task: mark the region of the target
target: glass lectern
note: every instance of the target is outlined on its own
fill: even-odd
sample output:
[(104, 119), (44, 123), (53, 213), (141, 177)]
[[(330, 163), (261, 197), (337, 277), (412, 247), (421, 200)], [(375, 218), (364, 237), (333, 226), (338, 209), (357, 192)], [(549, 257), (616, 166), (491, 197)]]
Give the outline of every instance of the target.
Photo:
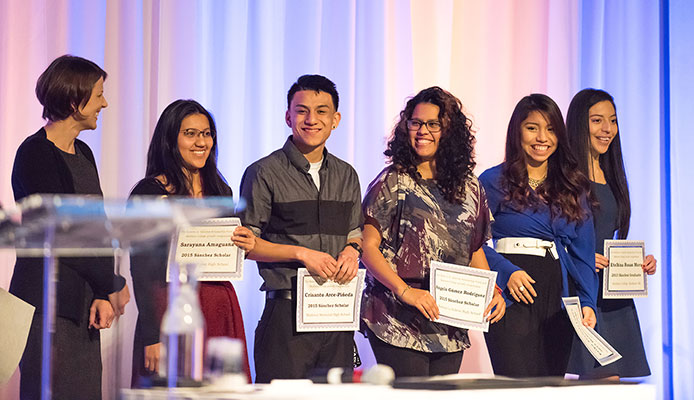
[[(168, 237), (177, 229), (201, 220), (234, 214), (235, 205), (232, 199), (221, 197), (202, 199), (164, 197), (140, 197), (130, 201), (97, 199), (89, 197), (69, 195), (33, 195), (20, 201), (16, 212), (10, 214), (0, 213), (0, 248), (15, 248), (18, 257), (35, 257), (43, 259), (43, 281), (36, 284), (43, 285), (42, 356), (41, 397), (46, 400), (51, 398), (52, 335), (55, 331), (56, 289), (60, 257), (115, 257), (114, 265), (116, 274), (121, 272), (123, 257), (134, 243), (145, 243)], [(107, 385), (105, 392), (106, 398), (117, 398), (118, 385), (117, 378), (115, 383)], [(120, 365), (117, 350), (115, 366)], [(172, 280), (171, 285), (176, 285), (178, 281)]]

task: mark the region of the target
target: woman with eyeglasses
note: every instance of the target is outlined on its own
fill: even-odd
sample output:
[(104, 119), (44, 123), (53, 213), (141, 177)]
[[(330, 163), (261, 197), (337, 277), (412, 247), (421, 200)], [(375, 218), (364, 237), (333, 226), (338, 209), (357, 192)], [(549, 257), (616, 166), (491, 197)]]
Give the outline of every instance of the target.
[(584, 325), (594, 327), (597, 289), (598, 284), (595, 269), (593, 223), (587, 203), (588, 180), (579, 170), (570, 150), (561, 112), (553, 100), (544, 94), (532, 94), (521, 99), (514, 109), (508, 126), (504, 163), (486, 170), (479, 178), (486, 192), (494, 219), (492, 230), (496, 248), (484, 247), (491, 268), (499, 273), (498, 281), (508, 302), (506, 317), (500, 323), (490, 327), (486, 340), (495, 374), (514, 377), (561, 376), (565, 373), (574, 333), (560, 299), (570, 293), (568, 281), (575, 282), (582, 309)]
[[(631, 211), (628, 186), (622, 155), (616, 107), (612, 96), (605, 91), (585, 88), (574, 96), (567, 113), (567, 130), (572, 151), (578, 162), (579, 169), (590, 178), (593, 201), (592, 208), (595, 219), (595, 267), (599, 272), (599, 284), (597, 307), (597, 319), (601, 335), (622, 355), (621, 359), (603, 367), (598, 364), (579, 341), (575, 341), (569, 366), (568, 373), (579, 374), (582, 379), (591, 379), (648, 376), (650, 372), (643, 344), (637, 312), (632, 299), (602, 299), (603, 270), (610, 262), (603, 254), (604, 240), (615, 238), (626, 239), (629, 229)], [(643, 271), (652, 276), (656, 271), (656, 259), (651, 255), (647, 255), (642, 266)]]
[[(397, 377), (442, 375), (458, 372), (464, 350), (470, 346), (467, 330), (438, 323), (439, 309), (429, 290), (429, 267), (432, 260), (489, 270), (482, 246), (490, 235), (490, 217), (484, 193), (472, 171), (474, 167), (473, 150), (474, 139), (470, 130), (471, 122), (462, 112), (460, 100), (439, 87), (431, 87), (420, 92), (407, 102), (385, 151), (391, 163), (370, 184), (362, 204), (364, 215), (362, 263), (367, 267), (367, 279), (362, 301), (362, 331), (368, 338), (378, 363), (392, 366)], [(496, 290), (494, 297), (484, 313), (494, 324), (504, 316), (505, 304)]]
[[(214, 121), (209, 112), (194, 100), (177, 100), (165, 108), (157, 122), (149, 148), (145, 178), (138, 182), (131, 192), (131, 196), (142, 195), (200, 197), (213, 196), (232, 196), (232, 191), (217, 168), (217, 133)], [(135, 252), (131, 257), (131, 269), (136, 301), (139, 312), (134, 341), (132, 385), (137, 386), (148, 385), (147, 379), (158, 372), (161, 351), (160, 328), (167, 301), (165, 277), (169, 246), (167, 242), (146, 251)], [(230, 282), (199, 282), (199, 298), (206, 325), (206, 337), (226, 336), (242, 340), (246, 351), (245, 334), (241, 312), (235, 290)], [(231, 239), (234, 244), (248, 252), (254, 249), (255, 235), (246, 227), (237, 227)], [(243, 354), (245, 371), (250, 382), (250, 375), (247, 354)]]

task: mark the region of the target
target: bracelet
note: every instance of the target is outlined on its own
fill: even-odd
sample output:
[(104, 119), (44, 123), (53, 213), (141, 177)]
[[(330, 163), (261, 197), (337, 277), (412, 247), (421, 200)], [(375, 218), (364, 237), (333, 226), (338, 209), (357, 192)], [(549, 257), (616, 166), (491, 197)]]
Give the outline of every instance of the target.
[(407, 290), (411, 289), (411, 286), (409, 285), (408, 284), (404, 290), (403, 290), (399, 296), (401, 298), (402, 298)]
[(354, 248), (359, 254), (360, 259), (362, 257), (363, 251), (359, 244), (353, 242), (349, 242), (345, 244), (344, 248), (349, 247), (347, 246)]

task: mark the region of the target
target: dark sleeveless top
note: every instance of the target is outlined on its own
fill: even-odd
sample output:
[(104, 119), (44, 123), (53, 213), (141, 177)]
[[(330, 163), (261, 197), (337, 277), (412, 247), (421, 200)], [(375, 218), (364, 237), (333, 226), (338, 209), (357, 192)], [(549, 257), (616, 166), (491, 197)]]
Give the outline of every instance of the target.
[(594, 219), (595, 241), (595, 252), (602, 255), (604, 248), (603, 242), (614, 238), (615, 231), (617, 230), (618, 209), (616, 200), (609, 185), (591, 182), (591, 189), (599, 202), (599, 206), (593, 211)]

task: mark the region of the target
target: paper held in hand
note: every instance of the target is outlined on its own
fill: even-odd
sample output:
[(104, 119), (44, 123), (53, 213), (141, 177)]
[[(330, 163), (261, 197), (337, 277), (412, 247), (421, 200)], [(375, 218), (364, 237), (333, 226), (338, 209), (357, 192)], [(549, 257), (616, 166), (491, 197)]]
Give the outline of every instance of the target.
[(609, 259), (609, 265), (605, 269), (603, 273), (603, 291), (602, 296), (606, 299), (619, 299), (641, 297), (647, 297), (648, 293), (647, 286), (647, 274), (643, 271), (642, 266), (644, 259), (645, 250), (644, 241), (626, 240), (604, 240), (604, 256)]
[(170, 267), (173, 262), (180, 264), (195, 264), (199, 281), (218, 281), (241, 280), (243, 276), (244, 251), (236, 246), (231, 239), (234, 230), (241, 225), (239, 218), (215, 218), (202, 221), (197, 225), (179, 229), (172, 238), (167, 269), (167, 282), (171, 282)]
[(571, 323), (579, 338), (593, 357), (603, 366), (607, 365), (622, 358), (620, 354), (603, 338), (593, 329), (582, 324), (582, 320), (583, 316), (579, 298), (577, 297), (564, 297), (562, 300)]
[(431, 261), (430, 266), (430, 291), (435, 300), (440, 312), (438, 322), (457, 327), (488, 332), (489, 323), (483, 313), (493, 297), (497, 272), (435, 261)]
[(298, 268), (297, 273), (297, 297), (296, 320), (297, 332), (320, 331), (354, 331), (359, 329), (360, 317), (361, 298), (364, 285), (365, 269), (359, 269), (356, 277), (346, 284), (340, 284), (311, 275), (306, 268)]

